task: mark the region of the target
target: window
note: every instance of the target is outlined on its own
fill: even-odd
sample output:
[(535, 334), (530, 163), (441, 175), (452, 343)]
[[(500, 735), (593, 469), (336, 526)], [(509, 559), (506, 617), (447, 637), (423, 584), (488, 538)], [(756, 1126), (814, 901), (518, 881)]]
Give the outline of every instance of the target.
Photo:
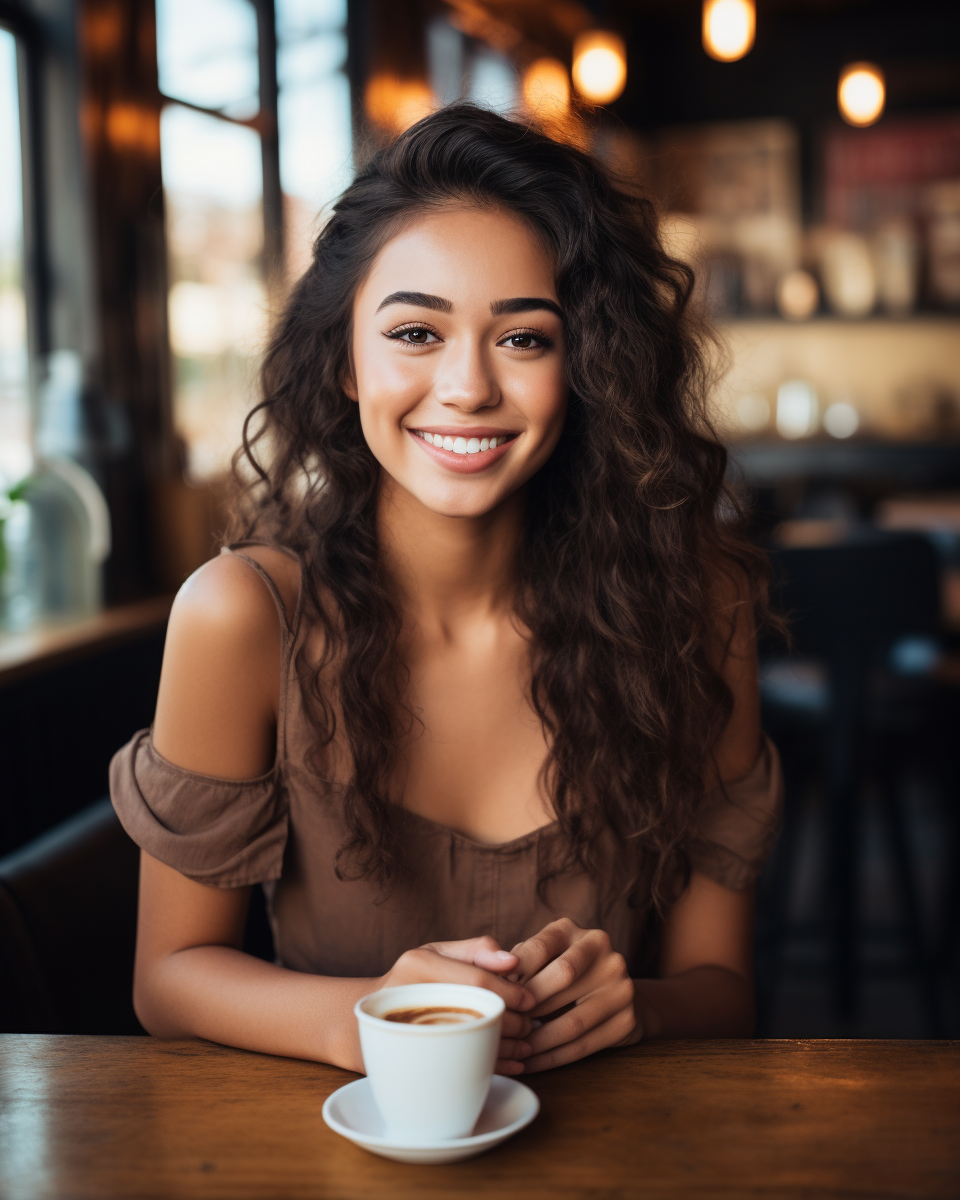
[[(160, 126), (169, 274), (168, 319), (173, 366), (173, 425), (183, 444), (188, 477), (198, 481), (223, 475), (240, 440), (243, 419), (255, 401), (257, 367), (274, 307), (288, 282), (306, 267), (320, 209), (348, 183), (352, 172), (349, 91), (343, 68), (346, 56), (344, 0), (280, 0), (259, 10), (251, 0), (157, 0), (158, 83), (166, 101)], [(273, 201), (263, 182), (278, 176), (283, 195)], [(271, 96), (271, 77), (275, 67), (278, 90)], [(263, 60), (276, 51), (276, 64)]]
[(353, 171), (350, 88), (345, 71), (347, 53), (346, 26), (346, 0), (277, 0), (280, 177), (284, 198), (287, 279), (297, 279), (309, 263), (312, 243), (322, 223), (324, 209), (351, 181)]
[(23, 191), (18, 77), (16, 40), (10, 32), (0, 28), (0, 492), (4, 492), (29, 473), (32, 464), (28, 364), (27, 316), (24, 273)]

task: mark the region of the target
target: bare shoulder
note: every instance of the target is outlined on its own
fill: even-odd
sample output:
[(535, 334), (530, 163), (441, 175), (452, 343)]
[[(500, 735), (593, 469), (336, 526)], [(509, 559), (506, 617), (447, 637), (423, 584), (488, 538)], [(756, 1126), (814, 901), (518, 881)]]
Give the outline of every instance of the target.
[(184, 583), (175, 601), (169, 622), (153, 736), (157, 751), (176, 764), (201, 773), (239, 779), (260, 775), (272, 765), (275, 746), (275, 723), (280, 689), (281, 629), (275, 602), (262, 578), (242, 559), (225, 554), (205, 564)]
[(300, 563), (294, 554), (274, 546), (260, 545), (239, 546), (236, 554), (225, 554), (220, 557), (226, 559), (235, 558), (241, 555), (253, 560), (267, 573), (279, 591), (288, 620), (292, 622), (298, 606), (300, 596), (302, 572)]
[(188, 627), (196, 625), (208, 633), (219, 628), (227, 638), (233, 631), (250, 635), (263, 625), (271, 629), (277, 625), (276, 606), (265, 583), (249, 565), (236, 555), (222, 554), (204, 564), (183, 583), (173, 605), (170, 623)]

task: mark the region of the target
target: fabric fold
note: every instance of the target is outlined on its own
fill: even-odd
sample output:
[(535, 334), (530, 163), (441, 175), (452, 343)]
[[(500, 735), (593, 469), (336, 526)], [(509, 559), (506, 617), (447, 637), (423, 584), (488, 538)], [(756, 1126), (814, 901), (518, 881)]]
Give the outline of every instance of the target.
[(740, 891), (755, 882), (776, 841), (782, 816), (784, 786), (779, 754), (771, 740), (765, 734), (761, 751), (751, 771), (742, 779), (710, 792), (703, 805), (695, 834), (688, 844), (687, 851), (691, 866), (726, 887)]
[(110, 790), (112, 803), (126, 832), (147, 853), (195, 881), (223, 888), (240, 887), (280, 879), (288, 828), (287, 803), (278, 768), (257, 779), (241, 781), (224, 780), (186, 770), (164, 759), (154, 748), (149, 728), (139, 731), (114, 757), (110, 765)]

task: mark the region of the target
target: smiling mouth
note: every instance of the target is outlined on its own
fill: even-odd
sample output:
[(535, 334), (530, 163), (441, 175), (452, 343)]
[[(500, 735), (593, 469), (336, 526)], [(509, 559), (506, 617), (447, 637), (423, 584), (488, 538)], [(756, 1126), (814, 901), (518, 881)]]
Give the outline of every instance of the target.
[(518, 435), (514, 434), (466, 438), (462, 436), (455, 436), (414, 429), (411, 433), (425, 441), (430, 445), (461, 456), (473, 455), (495, 449), (515, 439)]

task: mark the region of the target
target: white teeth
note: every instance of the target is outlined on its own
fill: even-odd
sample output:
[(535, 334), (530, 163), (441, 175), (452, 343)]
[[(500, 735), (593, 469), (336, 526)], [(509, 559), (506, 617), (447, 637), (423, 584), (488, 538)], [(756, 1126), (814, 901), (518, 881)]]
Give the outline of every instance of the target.
[(499, 447), (508, 441), (508, 437), (472, 438), (445, 436), (424, 431), (416, 431), (427, 443), (461, 455), (468, 454), (474, 454)]

